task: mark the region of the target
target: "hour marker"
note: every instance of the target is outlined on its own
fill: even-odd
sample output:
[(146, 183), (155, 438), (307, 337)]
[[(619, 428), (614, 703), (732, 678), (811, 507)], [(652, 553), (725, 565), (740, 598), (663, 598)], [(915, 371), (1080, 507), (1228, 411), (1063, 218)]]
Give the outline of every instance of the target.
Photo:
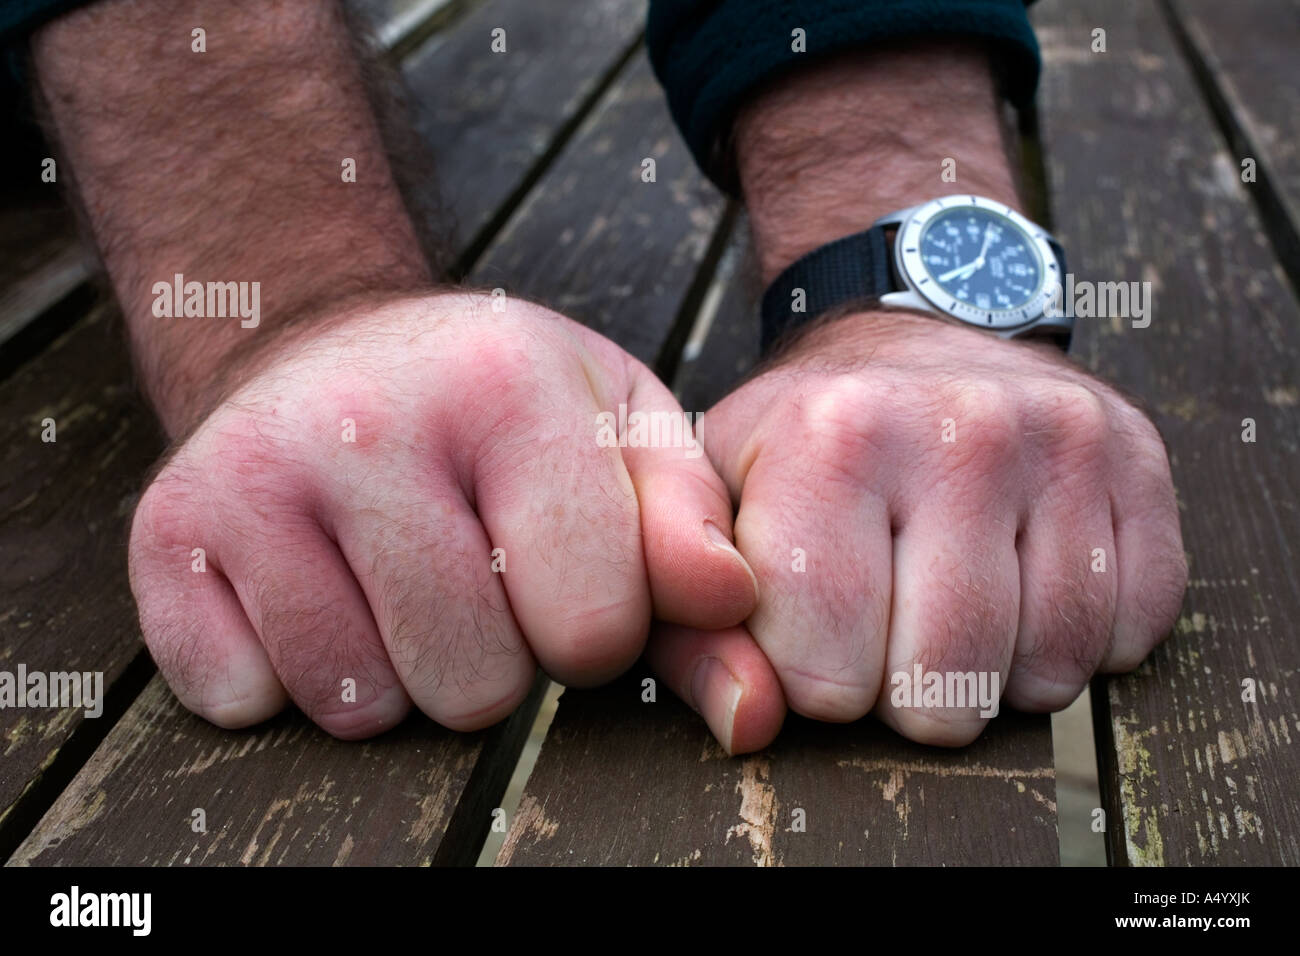
[(921, 279), (919, 283), (918, 284), (923, 285), (929, 281), (929, 277)]
[(909, 253), (916, 252), (916, 247), (911, 247), (913, 248), (906, 248), (904, 251)]

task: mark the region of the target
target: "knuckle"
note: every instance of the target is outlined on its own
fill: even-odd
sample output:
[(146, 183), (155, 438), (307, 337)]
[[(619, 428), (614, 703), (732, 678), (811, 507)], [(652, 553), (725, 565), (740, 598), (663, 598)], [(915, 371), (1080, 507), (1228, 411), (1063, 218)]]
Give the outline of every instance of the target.
[(1054, 713), (1065, 709), (1078, 698), (1088, 681), (1088, 677), (1066, 678), (1043, 678), (1031, 672), (1015, 669), (1009, 679), (1006, 697), (1009, 704), (1019, 710), (1032, 713)]
[(996, 383), (980, 382), (966, 384), (950, 390), (943, 396), (942, 407), (947, 413), (943, 417), (952, 419), (954, 430), (954, 442), (938, 446), (953, 452), (945, 458), (952, 470), (976, 469), (984, 473), (993, 473), (1018, 458), (1021, 443), (1020, 412), (1015, 394), (1006, 386)]
[(835, 376), (814, 394), (798, 404), (798, 434), (803, 435), (808, 454), (820, 465), (855, 475), (860, 474), (864, 466), (880, 458), (889, 441), (893, 418), (893, 396), (882, 386), (846, 373)]
[(963, 383), (947, 390), (944, 395), (945, 401), (953, 410), (960, 423), (964, 423), (977, 428), (986, 426), (991, 429), (1009, 430), (1018, 424), (1019, 414), (1016, 397), (1008, 386), (997, 382), (985, 381)]
[[(505, 334), (507, 329), (477, 334), (465, 341), (462, 347), (475, 366), (491, 376), (502, 376), (513, 379), (530, 375), (531, 363), (524, 337), (516, 334)], [(517, 327), (519, 323), (510, 323)]]
[(458, 732), (471, 732), (491, 726), (512, 713), (522, 702), (531, 686), (531, 681), (524, 676), (511, 682), (494, 685), (494, 689), (499, 696), (486, 705), (477, 700), (463, 698), (456, 706), (439, 706), (431, 709), (430, 716), (443, 726)]
[[(545, 667), (561, 683), (581, 687), (594, 686), (614, 678), (633, 664), (645, 646), (650, 624), (648, 608), (642, 599), (617, 602), (599, 607), (582, 609), (558, 618), (556, 635), (554, 641), (546, 641)], [(543, 655), (534, 645), (535, 654)]]
[(242, 412), (239, 416), (224, 416), (195, 438), (194, 469), (201, 468), (206, 476), (204, 484), (212, 493), (212, 502), (241, 511), (254, 501), (261, 507), (275, 506), (275, 511), (283, 510), (301, 497), (306, 486), (305, 477), (309, 468), (302, 445), (304, 430), (310, 424), (300, 419), (290, 421), (291, 416), (276, 417)]
[(549, 342), (539, 340), (536, 330), (526, 323), (516, 321), (505, 321), (489, 330), (477, 328), (457, 342), (455, 350), (459, 360), (461, 385), (474, 389), (474, 393), (501, 401), (518, 398), (530, 398), (536, 388), (539, 377), (539, 364), (544, 363), (551, 349)]
[(1126, 401), (1119, 401), (1114, 404), (1115, 419), (1113, 427), (1126, 435), (1140, 446), (1156, 454), (1163, 460), (1166, 456), (1164, 440), (1156, 426), (1149, 416), (1141, 410)]
[(482, 420), (469, 434), (463, 425), (450, 425), (450, 434), (459, 435), (463, 450), (467, 449), (476, 456), (495, 446), (488, 438), (548, 435), (543, 423), (576, 415), (576, 409), (560, 407), (556, 397), (565, 394), (583, 370), (574, 352), (560, 353), (544, 335), (522, 322), (512, 321), (457, 344), (453, 351), (456, 358), (455, 368), (448, 374), (446, 390), (439, 390), (443, 414), (464, 396), (472, 396)]
[(1107, 400), (1091, 389), (1079, 383), (1064, 383), (1049, 388), (1040, 394), (1046, 428), (1058, 450), (1072, 457), (1095, 459), (1103, 456), (1112, 432), (1112, 416)]
[(1104, 669), (1109, 673), (1127, 673), (1138, 668), (1158, 642), (1134, 636), (1121, 642), (1117, 640), (1108, 654), (1104, 664)]
[(209, 668), (191, 684), (191, 691), (188, 695), (180, 692), (168, 676), (169, 683), (187, 708), (224, 729), (239, 729), (262, 722), (280, 711), (287, 701), (283, 688), (271, 672), (264, 671), (237, 679), (232, 676), (226, 662)]
[(877, 701), (879, 687), (865, 683), (842, 680), (828, 675), (802, 670), (781, 669), (780, 677), (789, 707), (801, 716), (825, 722), (851, 722), (869, 713)]
[(133, 554), (142, 550), (166, 552), (190, 542), (187, 531), (193, 512), (193, 503), (187, 487), (173, 472), (165, 469), (145, 490), (138, 501), (134, 512), (130, 534), (130, 548)]
[(923, 712), (898, 710), (893, 717), (894, 725), (905, 738), (922, 745), (958, 748), (967, 746), (972, 743), (983, 733), (988, 721), (964, 715), (945, 714), (941, 711), (931, 710)]
[(222, 729), (231, 730), (241, 729), (260, 723), (277, 713), (283, 706), (283, 694), (276, 688), (268, 687), (265, 693), (240, 697), (223, 697), (210, 701), (206, 700), (196, 706), (186, 703), (187, 708)]

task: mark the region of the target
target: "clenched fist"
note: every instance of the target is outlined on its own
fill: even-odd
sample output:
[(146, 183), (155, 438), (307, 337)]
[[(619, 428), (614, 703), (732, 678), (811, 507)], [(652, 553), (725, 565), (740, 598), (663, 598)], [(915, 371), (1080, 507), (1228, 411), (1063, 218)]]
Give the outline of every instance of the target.
[[(1076, 698), (1094, 672), (1131, 670), (1168, 633), (1180, 606), (1187, 575), (1175, 499), (1163, 443), (1150, 421), (1114, 390), (1075, 367), (1050, 345), (1012, 342), (915, 314), (855, 314), (812, 330), (773, 366), (738, 389), (705, 415), (702, 434), (707, 451), (738, 504), (736, 543), (758, 576), (760, 601), (747, 626), (794, 711), (824, 721), (851, 721), (872, 711), (903, 734), (920, 742), (960, 746), (979, 736), (988, 716), (971, 696), (965, 708), (923, 697), (915, 675), (977, 674), (1017, 709), (1058, 710)], [(704, 639), (717, 642), (741, 685), (773, 678), (755, 667), (755, 649), (740, 628), (709, 637), (673, 627), (653, 649), (665, 669)], [(731, 734), (738, 720), (748, 734), (735, 750), (763, 747), (779, 726), (779, 705), (750, 692), (730, 724), (711, 719), (715, 734)], [(719, 702), (687, 698), (707, 715)]]
[(540, 307), (512, 299), (500, 315), (483, 294), (449, 293), (354, 309), (282, 339), (184, 441), (142, 496), (131, 531), (130, 574), (146, 642), (165, 677), (188, 708), (227, 728), (267, 719), (292, 698), (316, 723), (340, 738), (361, 738), (391, 727), (414, 705), (449, 728), (469, 731), (508, 715), (527, 693), (538, 663), (560, 682), (583, 685), (608, 680), (629, 666), (641, 652), (652, 616), (705, 628), (732, 626), (750, 615), (756, 600), (754, 575), (730, 542), (732, 509), (725, 488), (706, 460), (685, 448), (612, 447), (598, 440), (598, 422), (624, 405), (643, 412), (681, 413), (667, 389), (643, 366), (606, 339)]

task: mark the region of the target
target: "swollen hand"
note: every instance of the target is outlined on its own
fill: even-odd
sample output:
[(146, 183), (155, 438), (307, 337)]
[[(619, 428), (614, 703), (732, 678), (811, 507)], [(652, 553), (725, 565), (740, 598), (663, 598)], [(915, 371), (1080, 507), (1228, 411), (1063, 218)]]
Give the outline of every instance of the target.
[(138, 505), (131, 534), (130, 573), (145, 639), (163, 674), (186, 707), (224, 727), (249, 726), (278, 712), (290, 698), (324, 729), (341, 738), (369, 737), (399, 722), (413, 704), (446, 727), (469, 731), (499, 721), (521, 703), (539, 665), (563, 684), (589, 685), (613, 678), (639, 657), (652, 616), (706, 629), (734, 625), (750, 615), (756, 601), (754, 576), (731, 542), (731, 507), (725, 488), (705, 458), (686, 448), (621, 447), (598, 441), (600, 415), (619, 409), (681, 414), (671, 395), (651, 372), (606, 339), (541, 307), (512, 299), (499, 314), (487, 295), (459, 293), (396, 301), (339, 316), (281, 349), (207, 417), (171, 456)]
[[(1068, 706), (1095, 672), (1132, 670), (1168, 632), (1178, 612), (1187, 577), (1171, 475), (1161, 439), (1150, 421), (1115, 391), (1067, 362), (1052, 346), (1011, 342), (909, 313), (851, 316), (808, 333), (780, 363), (736, 390), (705, 416), (701, 433), (710, 457), (739, 505), (735, 542), (758, 576), (760, 600), (747, 632), (729, 632), (730, 646), (716, 656), (752, 668), (754, 650), (764, 653), (791, 709), (815, 719), (849, 722), (872, 711), (907, 737), (930, 744), (963, 745), (979, 735), (999, 700), (1032, 712)], [(769, 713), (763, 732), (749, 735), (742, 749), (763, 747), (777, 731)], [(675, 630), (679, 650), (710, 637)], [(689, 698), (704, 714), (721, 703)]]

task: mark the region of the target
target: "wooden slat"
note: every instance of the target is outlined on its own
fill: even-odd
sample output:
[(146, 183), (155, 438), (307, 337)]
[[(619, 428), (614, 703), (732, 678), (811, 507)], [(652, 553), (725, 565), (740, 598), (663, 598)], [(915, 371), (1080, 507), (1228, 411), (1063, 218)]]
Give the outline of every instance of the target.
[[(1079, 279), (1152, 282), (1154, 308), (1149, 328), (1135, 329), (1125, 319), (1079, 320), (1078, 350), (1091, 367), (1146, 399), (1169, 446), (1191, 570), (1189, 591), (1175, 635), (1133, 674), (1101, 683), (1094, 691), (1110, 850), (1115, 861), (1132, 864), (1300, 863), (1300, 644), (1294, 628), (1300, 612), (1298, 437), (1300, 433), (1300, 316), (1247, 191), (1156, 5), (1119, 0), (1082, 5), (1046, 0), (1033, 8), (1046, 63), (1040, 110), (1055, 224)], [(1090, 53), (1091, 32), (1106, 28), (1108, 53)], [(1245, 418), (1256, 422), (1257, 442), (1241, 441)], [(1255, 681), (1257, 702), (1244, 703), (1242, 681)]]
[(1257, 162), (1256, 181), (1251, 188), (1261, 202), (1264, 221), (1280, 239), (1294, 283), (1300, 278), (1300, 5), (1276, 0), (1236, 0), (1232, 4), (1208, 0), (1176, 0), (1170, 3), (1176, 30), (1187, 40), (1194, 63), (1201, 72), (1221, 121), (1228, 127), (1237, 166), (1248, 156)]
[[(11, 154), (4, 165), (4, 181), (0, 185), (0, 379), (6, 377), (24, 361), (57, 336), (57, 329), (30, 329), (36, 318), (84, 284), (90, 273), (86, 255), (77, 247), (75, 217), (63, 202), (61, 182), (70, 174), (66, 168), (55, 168), (59, 182), (42, 182), (43, 161), (49, 154), (29, 116), (26, 103), (7, 104), (0, 117)], [(86, 307), (82, 302), (71, 318), (79, 317)], [(64, 316), (64, 328), (70, 317)]]
[(849, 724), (822, 724), (791, 716), (775, 744), (759, 754), (731, 759), (715, 742), (701, 720), (660, 685), (655, 703), (643, 703), (640, 674), (595, 691), (565, 691), (499, 858), (498, 865), (906, 865), (1055, 864), (1058, 860), (1055, 814), (1055, 774), (1046, 719), (1004, 712), (974, 745), (957, 751), (913, 745), (872, 718)]
[(84, 253), (74, 244), (61, 235), (57, 238), (42, 237), (37, 240), (44, 253), (39, 262), (16, 278), (13, 283), (0, 286), (0, 342), (7, 343), (55, 303), (69, 294), (89, 278), (89, 271), (84, 260)]
[(0, 199), (0, 343), (7, 342), (46, 308), (66, 295), (89, 276), (89, 269), (75, 243), (75, 227), (71, 213), (62, 204), (56, 184), (39, 184), (39, 167), (34, 166), (25, 188), (8, 191)]
[[(127, 584), (125, 561), (126, 521), (132, 510), (141, 475), (163, 447), (161, 437), (133, 388), (117, 313), (103, 307), (0, 387), (0, 427), (3, 461), (0, 484), (0, 668), (14, 673), (19, 663), (34, 671), (103, 671), (106, 689), (117, 682), (139, 649), (134, 606)], [(0, 709), (0, 736), (4, 771), (0, 776), (0, 851), (12, 849), (18, 835), (13, 828), (30, 826), (31, 820), (14, 818), (24, 794), (36, 785), (75, 733), (87, 723), (81, 711)], [(41, 442), (42, 422), (49, 417), (56, 423), (56, 442)]]
[(752, 253), (747, 219), (742, 217), (736, 224), (713, 278), (702, 300), (695, 324), (683, 348), (681, 361), (674, 382), (674, 391), (685, 411), (704, 412), (728, 393), (757, 363), (760, 348), (759, 305), (761, 282)]
[[(636, 42), (644, 17), (645, 0), (568, 0), (562, 3), (539, 3), (534, 0), (509, 0), (476, 7), (455, 24), (455, 43), (433, 40), (414, 54), (403, 67), (407, 83), (416, 92), (421, 108), (417, 129), (432, 153), (446, 208), (454, 223), (454, 241), (457, 248), (480, 246), (495, 214), (506, 208), (539, 163), (556, 145), (564, 129), (578, 120), (587, 101)], [(491, 53), (492, 30), (505, 30), (506, 53)]]
[[(645, 55), (640, 53), (482, 259), (470, 278), (476, 284), (539, 300), (610, 337), (642, 361), (653, 365), (677, 317), (685, 294), (719, 224), (724, 201), (703, 181), (676, 133)], [(655, 182), (642, 182), (642, 160), (656, 159)]]
[(407, 37), (422, 30), (428, 23), (446, 15), (454, 8), (464, 4), (465, 0), (344, 0), (345, 4), (367, 24), (381, 47), (391, 49), (403, 42)]
[[(457, 735), (415, 718), (366, 743), (343, 743), (320, 732), (295, 708), (245, 733), (219, 731), (184, 710), (161, 678), (157, 675), (34, 832), (10, 860), (10, 865), (281, 865), (472, 864), (488, 829), (495, 800), (503, 792), (544, 687), (539, 681), (529, 701), (501, 725), (475, 734)], [(195, 810), (202, 810), (204, 832), (195, 832)]]
[[(125, 532), (142, 475), (162, 446), (151, 415), (136, 400), (118, 318), (103, 310), (61, 338), (53, 349), (26, 365), (0, 388), (0, 429), (7, 466), (0, 484), (0, 546), (6, 578), (0, 613), (0, 666), (12, 670), (20, 661), (32, 669), (102, 671), (111, 690), (141, 650), (135, 613), (125, 576)], [(548, 82), (556, 103), (581, 100), (558, 84), (573, 79), (567, 68), (557, 70), (554, 82), (536, 68), (515, 70), (509, 57), (492, 54), (482, 36), (463, 32), (469, 18), (436, 43), (465, 70), (471, 50), (503, 71), (494, 83), (494, 140), (452, 130), (436, 146), (436, 159), (456, 168), (494, 169), (491, 189), (467, 192), (460, 205), (473, 221), (487, 222), (495, 204), (531, 175), (521, 157), (538, 155), (535, 143), (554, 140), (573, 115), (558, 105), (546, 114), (518, 86)], [(0, 726), (5, 772), (0, 778), (0, 858), (13, 848), (36, 822), (30, 817), (53, 798), (48, 792), (74, 773), (82, 750), (102, 738), (109, 729), (74, 712), (0, 710)], [(625, 54), (608, 32), (575, 30), (548, 38), (557, 64), (594, 61), (591, 46), (598, 49), (601, 63), (616, 64)], [(451, 113), (443, 112), (453, 78), (430, 66), (427, 58), (412, 79), (417, 104), (427, 125), (449, 124)], [(481, 8), (498, 13), (496, 21), (510, 25), (527, 0), (510, 0)], [(48, 415), (58, 422), (59, 443), (41, 444), (39, 422)], [(454, 111), (466, 124), (481, 121), (485, 106)], [(501, 744), (495, 757), (510, 764), (521, 740)], [(517, 103), (527, 110), (514, 125), (507, 119)], [(222, 734), (208, 727), (210, 747), (217, 747)], [(296, 743), (307, 750), (318, 742), (315, 737)], [(96, 852), (112, 858), (110, 848), (98, 843)], [(187, 759), (182, 747), (175, 756), (178, 767)], [(465, 743), (465, 754), (477, 753), (477, 745)], [(427, 735), (443, 733), (429, 724)]]
[[(459, 756), (454, 763), (460, 776), (479, 772), (474, 760), (493, 751), (417, 719), (393, 739), (362, 745), (338, 746), (299, 718), (283, 718), (270, 726), (279, 751), (273, 763), (260, 756), (268, 731), (233, 737), (165, 703), (166, 693), (157, 685), (130, 708), (86, 768), (59, 799), (16, 855), (18, 861), (95, 863), (196, 861), (193, 834), (184, 828), (159, 827), (155, 822), (162, 808), (184, 809), (227, 779), (244, 781), (247, 789), (227, 803), (228, 839), (202, 842), (202, 862), (303, 862), (332, 860), (367, 837), (356, 820), (382, 819), (390, 827), (413, 816), (413, 791), (392, 795), (386, 790), (396, 767), (412, 779), (433, 773), (425, 744)], [(675, 134), (644, 59), (638, 58), (563, 152), (484, 259), (475, 280), (494, 283), (505, 265), (537, 260), (504, 285), (512, 295), (526, 294), (572, 306), (572, 314), (617, 337), (641, 343), (648, 354), (667, 336), (720, 213), (721, 201), (703, 182)], [(349, 859), (388, 863), (469, 862), (457, 854), (473, 842), (454, 832), (456, 855), (436, 843), (438, 835), (423, 832), (419, 840), (388, 842)], [(490, 804), (449, 784), (438, 799), (451, 801), (436, 817), (466, 819), (480, 838), (490, 822)], [(249, 852), (263, 820), (286, 824), (272, 854)], [(332, 798), (293, 814), (308, 821), (290, 826), (285, 813), (327, 780)], [(206, 780), (186, 775), (185, 768), (208, 761), (210, 754), (221, 753), (222, 767)], [(567, 209), (566, 225), (592, 227), (582, 239), (564, 240), (557, 231), (558, 207)], [(640, 158), (660, 155), (658, 183), (640, 183)], [(584, 282), (591, 292), (579, 302), (566, 297)], [(522, 737), (510, 735), (507, 753), (512, 761)], [(84, 808), (98, 799), (109, 809), (95, 815)], [(655, 275), (663, 287), (649, 288), (645, 275)], [(376, 769), (375, 752), (382, 752), (383, 776)], [(483, 812), (459, 809), (468, 802)], [(603, 188), (573, 188), (593, 182)]]

